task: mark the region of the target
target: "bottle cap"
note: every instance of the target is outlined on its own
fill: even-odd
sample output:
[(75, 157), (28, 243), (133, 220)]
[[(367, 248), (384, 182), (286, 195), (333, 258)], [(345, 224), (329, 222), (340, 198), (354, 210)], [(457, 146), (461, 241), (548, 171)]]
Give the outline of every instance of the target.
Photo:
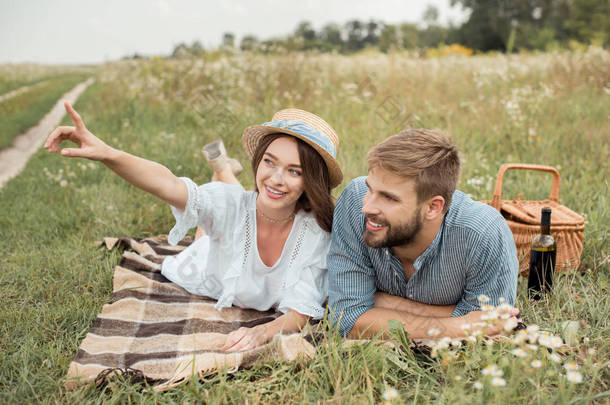
[(543, 209), (542, 207), (541, 226), (550, 226), (551, 214), (552, 211), (550, 207), (544, 207)]

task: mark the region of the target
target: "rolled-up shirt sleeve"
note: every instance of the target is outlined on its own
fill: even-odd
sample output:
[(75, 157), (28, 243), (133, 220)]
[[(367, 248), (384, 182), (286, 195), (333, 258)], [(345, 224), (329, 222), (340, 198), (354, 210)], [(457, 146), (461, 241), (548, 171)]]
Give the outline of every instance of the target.
[(344, 191), (338, 201), (335, 209), (331, 239), (331, 244), (327, 260), (329, 279), (329, 318), (332, 323), (337, 325), (342, 336), (346, 336), (350, 332), (358, 318), (365, 312), (373, 307), (374, 303), (375, 285), (375, 273), (362, 238), (364, 227), (364, 217), (361, 211), (362, 203), (362, 190), (357, 189), (363, 185), (352, 182)]
[(490, 224), (486, 231), (481, 233), (481, 238), (476, 249), (472, 249), (466, 273), (466, 281), (463, 294), (451, 316), (462, 316), (479, 309), (478, 297), (483, 294), (490, 298), (489, 304), (495, 306), (500, 305), (500, 298), (503, 298), (506, 303), (511, 305), (515, 304), (518, 273), (519, 266), (516, 249), (511, 230), (500, 216), (497, 221)]

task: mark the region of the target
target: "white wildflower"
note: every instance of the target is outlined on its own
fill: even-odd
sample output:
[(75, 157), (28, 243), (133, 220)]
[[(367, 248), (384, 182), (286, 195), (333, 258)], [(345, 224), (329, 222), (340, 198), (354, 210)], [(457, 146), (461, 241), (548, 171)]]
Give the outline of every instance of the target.
[(552, 347), (550, 348), (558, 348), (562, 346), (563, 344), (561, 337), (557, 336), (553, 336), (551, 339), (551, 343)]
[(503, 327), (506, 332), (512, 331), (518, 324), (518, 321), (514, 318), (509, 318), (511, 319), (506, 320)]
[(512, 354), (520, 358), (524, 358), (527, 357), (527, 352), (524, 350), (520, 348), (517, 348), (517, 349), (510, 350)]
[(537, 345), (529, 344), (528, 345), (524, 346), (528, 349), (532, 351), (536, 351), (538, 350), (538, 346)]
[(491, 384), (494, 386), (498, 386), (502, 387), (506, 386), (506, 381), (502, 378), (498, 377), (494, 377), (492, 380)]
[(494, 377), (500, 377), (503, 375), (503, 371), (499, 369), (498, 368), (495, 364), (493, 364), (485, 367), (481, 372), (484, 375), (490, 375)]
[(534, 360), (530, 363), (531, 367), (536, 368), (540, 368), (542, 364), (543, 363), (539, 360), (537, 359), (535, 360)]
[(66, 187), (68, 184), (67, 180), (61, 180), (60, 182), (60, 186), (62, 187)]
[(548, 358), (552, 361), (556, 363), (560, 363), (561, 361), (561, 357), (556, 353), (551, 353), (553, 354), (549, 354)]
[(474, 389), (481, 390), (483, 388), (483, 384), (481, 382), (477, 381), (473, 384)]
[(483, 184), (484, 182), (484, 178), (482, 177), (474, 177), (469, 179), (465, 182), (469, 185), (474, 186), (478, 186)]
[(438, 336), (440, 334), (440, 330), (437, 328), (432, 328), (428, 330), (427, 335), (433, 337)]
[(575, 371), (579, 369), (579, 366), (573, 361), (571, 361), (566, 363), (562, 366), (568, 371)]
[(382, 398), (387, 401), (390, 401), (395, 399), (399, 397), (399, 393), (398, 392), (395, 388), (390, 387), (386, 389), (382, 395)]
[(552, 349), (557, 348), (562, 346), (563, 342), (561, 338), (561, 337), (551, 335), (547, 333), (541, 333), (538, 338), (538, 343), (541, 345)]
[(517, 345), (519, 345), (525, 341), (528, 337), (527, 331), (522, 329), (522, 330), (517, 331), (517, 332), (513, 338), (512, 337), (512, 342)]
[(490, 298), (486, 295), (484, 294), (482, 294), (477, 297), (479, 303), (483, 304), (489, 302)]
[(581, 383), (583, 379), (581, 373), (577, 371), (568, 371), (566, 374), (566, 376), (567, 380), (573, 383)]
[(458, 375), (457, 374), (454, 378), (455, 381), (460, 381), (462, 380), (462, 376)]
[(453, 339), (455, 340), (451, 340), (451, 346), (454, 347), (461, 347), (462, 345), (462, 341), (459, 339)]
[(471, 325), (469, 323), (465, 323), (460, 326), (462, 330), (467, 330), (471, 328)]

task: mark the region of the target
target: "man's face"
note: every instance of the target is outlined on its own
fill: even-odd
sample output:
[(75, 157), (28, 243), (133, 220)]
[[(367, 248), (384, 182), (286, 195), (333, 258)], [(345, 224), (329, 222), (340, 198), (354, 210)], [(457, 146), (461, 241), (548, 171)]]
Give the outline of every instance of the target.
[(370, 171), (366, 180), (368, 191), (364, 198), (362, 210), (366, 217), (366, 229), (363, 235), (363, 239), (366, 244), (375, 248), (400, 246), (410, 244), (416, 237), (423, 226), (422, 207), (417, 202), (417, 197), (415, 189), (415, 181), (397, 176), (381, 168), (375, 168)]

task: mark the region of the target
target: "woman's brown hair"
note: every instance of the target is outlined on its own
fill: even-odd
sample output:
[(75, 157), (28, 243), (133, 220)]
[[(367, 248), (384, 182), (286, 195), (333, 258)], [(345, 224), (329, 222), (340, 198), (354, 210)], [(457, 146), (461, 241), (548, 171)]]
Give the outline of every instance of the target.
[[(260, 163), (266, 150), (271, 143), (275, 140), (282, 137), (290, 137), (296, 140), (302, 171), (304, 190), (296, 205), (296, 210), (302, 209), (307, 212), (313, 211), (314, 216), (319, 226), (325, 231), (330, 232), (332, 227), (334, 204), (333, 198), (331, 194), (330, 179), (328, 169), (322, 158), (316, 150), (306, 143), (295, 137), (280, 133), (268, 135), (262, 138), (259, 143), (252, 159), (252, 167), (255, 178)], [(255, 187), (257, 192), (256, 184), (255, 180)]]

